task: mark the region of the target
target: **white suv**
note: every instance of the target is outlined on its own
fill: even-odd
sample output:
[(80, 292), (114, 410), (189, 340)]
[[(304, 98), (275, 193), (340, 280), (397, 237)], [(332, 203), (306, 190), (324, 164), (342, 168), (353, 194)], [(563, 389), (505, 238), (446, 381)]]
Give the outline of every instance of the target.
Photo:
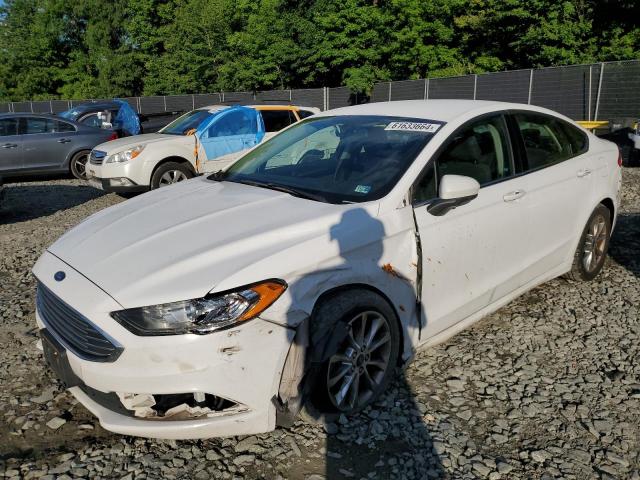
[(220, 170), (233, 162), (244, 152), (284, 128), (302, 119), (320, 112), (317, 108), (286, 105), (225, 106), (216, 105), (193, 110), (180, 117), (156, 133), (123, 138), (96, 146), (92, 151), (87, 166), (87, 177), (91, 185), (104, 191), (122, 193), (147, 191), (188, 179), (200, 173)]

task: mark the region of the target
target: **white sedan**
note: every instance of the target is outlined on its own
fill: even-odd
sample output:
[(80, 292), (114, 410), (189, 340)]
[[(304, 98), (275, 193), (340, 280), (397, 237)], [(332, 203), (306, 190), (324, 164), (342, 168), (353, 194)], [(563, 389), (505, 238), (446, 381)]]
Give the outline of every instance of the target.
[(305, 405), (315, 412), (352, 414), (375, 400), (418, 348), (440, 342), (541, 283), (564, 274), (577, 281), (591, 281), (602, 269), (618, 208), (621, 179), (620, 156), (615, 145), (594, 136), (558, 113), (527, 105), (475, 101), (435, 100), (367, 104), (325, 112), (293, 125), (252, 150), (225, 171), (154, 191), (97, 213), (61, 237), (42, 255), (33, 270), (38, 280), (37, 317), (47, 361), (77, 399), (98, 417), (105, 429), (124, 434), (177, 439), (259, 433), (290, 423)]

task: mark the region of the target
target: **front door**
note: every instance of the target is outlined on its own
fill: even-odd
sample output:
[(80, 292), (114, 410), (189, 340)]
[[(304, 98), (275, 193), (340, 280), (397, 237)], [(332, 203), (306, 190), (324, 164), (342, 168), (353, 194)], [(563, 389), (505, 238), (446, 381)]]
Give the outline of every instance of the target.
[(261, 141), (265, 133), (257, 111), (246, 107), (234, 107), (215, 116), (214, 120), (197, 133), (202, 150), (207, 162), (215, 161), (217, 168), (222, 168), (234, 161), (246, 150), (254, 146)]
[(18, 133), (18, 118), (5, 117), (0, 120), (0, 173), (12, 171), (17, 171), (21, 169), (23, 164), (22, 157), (22, 137)]
[[(422, 246), (422, 298), (425, 339), (445, 330), (505, 296), (519, 287), (520, 256), (525, 247), (521, 244), (526, 241), (524, 213), (526, 198), (520, 195), (523, 179), (512, 176), (514, 168), (513, 157), (504, 117), (500, 115), (491, 115), (472, 121), (455, 132), (429, 163), (412, 191), (414, 212)], [(435, 216), (428, 212), (428, 206), (438, 194), (438, 185), (443, 176), (448, 174), (470, 176), (482, 185), (478, 196), (469, 203), (454, 209), (441, 216)]]
[(24, 146), (24, 164), (25, 168), (41, 170), (60, 170), (65, 168), (65, 163), (70, 155), (77, 147), (78, 141), (74, 125), (60, 120), (44, 117), (23, 117), (21, 121), (20, 129), (23, 134)]

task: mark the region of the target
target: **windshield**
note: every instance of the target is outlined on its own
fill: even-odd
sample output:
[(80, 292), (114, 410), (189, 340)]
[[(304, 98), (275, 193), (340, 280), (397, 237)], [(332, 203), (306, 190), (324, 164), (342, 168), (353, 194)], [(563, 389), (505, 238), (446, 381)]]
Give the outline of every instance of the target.
[(386, 116), (336, 116), (332, 117), (312, 117), (293, 126), (246, 154), (225, 172), (209, 177), (214, 179), (262, 186), (332, 203), (361, 202), (379, 199), (389, 192), (443, 123), (429, 120)]
[(210, 118), (214, 115), (207, 110), (194, 110), (183, 115), (169, 124), (159, 131), (158, 133), (176, 135), (186, 135), (190, 130), (198, 128), (202, 122)]

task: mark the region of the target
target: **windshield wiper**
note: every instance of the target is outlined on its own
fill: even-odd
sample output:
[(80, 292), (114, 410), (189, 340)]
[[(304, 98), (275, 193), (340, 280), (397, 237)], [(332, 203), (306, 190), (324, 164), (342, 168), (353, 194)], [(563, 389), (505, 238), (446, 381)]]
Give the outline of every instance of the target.
[(209, 179), (216, 181), (221, 181), (225, 178), (226, 174), (226, 172), (222, 170), (218, 170), (210, 175), (208, 178)]
[(271, 183), (264, 183), (246, 180), (242, 180), (238, 182), (241, 183), (253, 186), (270, 189), (290, 194), (290, 195), (301, 198), (327, 203), (327, 199), (323, 196), (314, 194), (304, 191), (293, 188)]

